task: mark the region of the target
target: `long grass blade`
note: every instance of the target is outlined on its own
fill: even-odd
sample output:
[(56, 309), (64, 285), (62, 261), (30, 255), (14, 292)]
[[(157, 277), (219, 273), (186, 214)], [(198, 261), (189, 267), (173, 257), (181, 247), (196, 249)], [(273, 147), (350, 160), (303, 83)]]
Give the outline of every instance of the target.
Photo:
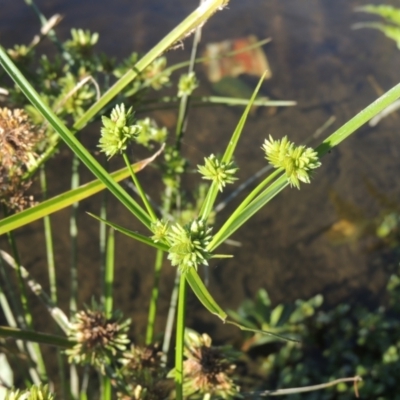
[(96, 219), (105, 223), (109, 226), (122, 233), (136, 240), (146, 244), (157, 249), (159, 249), (163, 251), (168, 251), (169, 247), (166, 245), (162, 243), (155, 243), (152, 239), (148, 237), (132, 231), (125, 228), (117, 224), (102, 219), (94, 214), (88, 213), (91, 216)]
[(0, 337), (8, 338), (21, 339), (21, 340), (44, 344), (64, 348), (69, 348), (75, 345), (76, 343), (64, 337), (42, 333), (36, 331), (20, 330), (22, 329), (0, 326)]
[(122, 77), (85, 113), (84, 113), (80, 119), (76, 121), (73, 127), (74, 130), (80, 130), (106, 105), (154, 61), (158, 57), (171, 47), (193, 31), (198, 26), (202, 24), (216, 12), (227, 4), (230, 0), (207, 0), (178, 25), (156, 45), (130, 70)]
[[(106, 188), (106, 186), (101, 180), (96, 179), (73, 190), (68, 191), (54, 197), (28, 209), (0, 220), (0, 234), (6, 233), (55, 212), (72, 205), (73, 203), (78, 202), (95, 194)], [(160, 150), (156, 152), (153, 156), (133, 164), (133, 169), (136, 173), (141, 170), (152, 161), (160, 154), (164, 147), (163, 145)], [(111, 179), (118, 182), (130, 176), (129, 169), (125, 167), (110, 174)]]
[[(265, 77), (266, 71), (259, 81), (257, 86), (254, 91), (252, 96), (248, 102), (247, 106), (242, 115), (236, 127), (228, 144), (222, 159), (222, 162), (229, 163), (231, 160), (242, 132), (249, 113), (260, 88), (263, 81)], [(207, 220), (208, 216), (212, 210), (218, 193), (218, 184), (215, 182), (213, 182), (208, 192), (201, 209), (200, 214), (202, 219)]]
[(44, 117), (71, 149), (96, 177), (101, 180), (119, 201), (139, 219), (144, 225), (150, 229), (151, 219), (144, 209), (135, 201), (129, 195), (120, 185), (116, 183), (104, 169), (69, 130), (64, 124), (42, 100), (38, 94), (14, 64), (2, 47), (0, 47), (0, 62), (5, 70), (16, 83), (31, 103)]

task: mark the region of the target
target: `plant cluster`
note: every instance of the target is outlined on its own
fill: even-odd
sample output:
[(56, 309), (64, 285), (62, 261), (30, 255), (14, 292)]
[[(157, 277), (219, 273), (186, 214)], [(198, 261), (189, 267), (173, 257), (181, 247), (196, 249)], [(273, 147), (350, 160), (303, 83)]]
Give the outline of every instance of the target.
[[(237, 312), (230, 311), (233, 318), (250, 327), (267, 329), (297, 340), (296, 342), (277, 343), (277, 339), (273, 337), (264, 338), (259, 334), (248, 336), (242, 347), (255, 361), (259, 375), (258, 382), (263, 381), (258, 390), (311, 385), (315, 382), (328, 382), (338, 377), (359, 375), (363, 380), (358, 386), (363, 398), (386, 399), (397, 399), (397, 378), (400, 368), (400, 302), (400, 274), (393, 274), (389, 280), (387, 287), (387, 305), (371, 310), (362, 305), (352, 307), (345, 303), (337, 305), (333, 310), (323, 311), (319, 309), (322, 304), (322, 296), (318, 295), (306, 301), (297, 301), (293, 304), (280, 304), (273, 307), (266, 291), (260, 289), (254, 301), (248, 300), (241, 305)], [(326, 400), (354, 398), (354, 387), (341, 382), (336, 388), (320, 392), (290, 395), (290, 399), (322, 399)]]
[[(0, 109), (0, 131), (1, 189), (6, 195), (0, 229), (0, 234), (8, 234), (12, 255), (0, 250), (0, 301), (8, 326), (0, 326), (0, 336), (15, 338), (18, 349), (28, 362), (22, 376), (30, 389), (23, 391), (8, 390), (8, 398), (53, 399), (47, 387), (39, 384), (50, 381), (38, 342), (57, 346), (62, 398), (79, 399), (90, 393), (87, 382), (94, 370), (99, 380), (102, 399), (131, 399), (240, 398), (246, 394), (235, 376), (235, 367), (240, 354), (228, 346), (213, 346), (210, 336), (192, 331), (185, 326), (186, 294), (188, 286), (207, 310), (223, 322), (255, 334), (247, 343), (248, 348), (285, 339), (290, 341), (262, 368), (273, 376), (269, 366), (284, 358), (285, 366), (282, 383), (296, 383), (289, 366), (292, 353), (302, 348), (294, 340), (312, 337), (312, 328), (306, 324), (322, 301), (321, 295), (291, 307), (281, 305), (273, 309), (265, 291), (260, 291), (256, 304), (248, 303), (237, 313), (224, 311), (215, 300), (201, 277), (198, 265), (207, 265), (215, 258), (230, 258), (230, 254), (218, 254), (215, 250), (288, 185), (300, 188), (300, 183), (309, 183), (322, 157), (374, 116), (400, 97), (400, 85), (396, 86), (323, 141), (317, 148), (294, 144), (287, 137), (266, 139), (262, 147), (269, 165), (268, 174), (244, 198), (225, 221), (216, 220), (216, 201), (227, 186), (236, 182), (234, 156), (250, 110), (258, 102), (257, 95), (263, 82), (261, 78), (221, 156), (209, 155), (198, 169), (199, 184), (192, 199), (183, 190), (181, 176), (189, 172), (187, 160), (182, 156), (181, 147), (189, 98), (198, 85), (194, 70), (195, 56), (186, 64), (188, 71), (179, 80), (176, 97), (178, 116), (175, 138), (149, 117), (137, 119), (138, 110), (149, 101), (146, 95), (171, 83), (169, 74), (183, 65), (167, 68), (164, 52), (200, 27), (214, 13), (227, 5), (228, 0), (207, 0), (144, 56), (134, 53), (120, 64), (95, 51), (98, 34), (74, 28), (68, 41), (61, 43), (52, 29), (57, 18), (42, 26), (42, 34), (54, 42), (59, 52), (53, 61), (44, 56), (35, 64), (34, 49), (43, 36), (27, 46), (16, 46), (7, 52), (0, 46), (0, 62), (6, 74), (14, 79), (16, 85), (8, 88), (7, 107)], [(113, 298), (115, 251), (115, 230), (155, 249), (154, 284), (151, 292), (145, 345), (133, 345), (129, 335), (130, 321), (114, 309)], [(106, 188), (142, 225), (140, 232), (133, 231), (108, 220), (105, 200), (96, 218), (99, 222), (101, 266), (101, 301), (79, 311), (76, 252), (78, 229), (76, 214), (78, 202)], [(12, 196), (26, 196), (20, 192), (40, 169), (41, 189), (46, 198), (46, 161), (55, 154), (61, 138), (73, 152), (71, 190), (24, 210), (26, 202), (14, 200)], [(72, 249), (70, 315), (63, 313), (58, 302), (50, 213), (72, 205), (70, 228)], [(43, 217), (50, 285), (50, 296), (21, 264), (14, 230)], [(164, 258), (176, 267), (176, 284), (172, 291), (170, 311), (161, 348), (156, 344), (154, 331), (159, 293), (159, 281)], [(28, 287), (44, 304), (57, 326), (57, 334), (36, 332), (27, 294)], [(150, 199), (137, 174), (161, 154), (158, 166), (164, 189), (159, 199)], [(79, 141), (79, 132), (94, 119), (103, 121), (98, 146), (101, 150), (94, 155)], [(131, 155), (138, 144), (153, 152), (156, 144), (162, 148), (151, 156), (132, 164)], [(106, 161), (101, 153), (108, 158), (121, 156), (126, 167), (110, 174), (103, 166)], [(78, 162), (84, 163), (97, 179), (79, 187)], [(369, 339), (370, 327), (378, 321), (366, 317), (358, 324), (364, 323), (364, 345)], [(15, 272), (16, 293), (3, 293), (3, 287), (14, 287), (6, 270), (8, 266)], [(318, 325), (331, 328), (334, 314), (320, 314)], [(176, 331), (174, 362), (167, 358), (174, 326)], [(385, 361), (397, 360), (397, 344), (385, 351)], [(118, 183), (128, 177), (137, 197), (131, 195)], [(64, 359), (69, 363), (69, 374), (65, 374)], [(328, 373), (343, 372), (337, 364), (337, 370)], [(303, 376), (294, 368), (293, 375)]]

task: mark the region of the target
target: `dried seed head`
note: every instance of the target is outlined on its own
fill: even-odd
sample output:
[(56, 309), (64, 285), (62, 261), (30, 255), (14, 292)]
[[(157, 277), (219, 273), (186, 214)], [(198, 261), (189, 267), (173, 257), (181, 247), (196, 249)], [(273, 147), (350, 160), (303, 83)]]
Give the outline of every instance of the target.
[(120, 360), (123, 366), (120, 372), (123, 378), (124, 383), (121, 385), (125, 390), (118, 393), (118, 398), (122, 400), (139, 399), (153, 400), (166, 399), (174, 386), (172, 381), (166, 379), (167, 371), (161, 365), (161, 359), (162, 353), (159, 349), (159, 345), (156, 344), (143, 347), (139, 346), (131, 346), (130, 350), (124, 353), (124, 358)]
[(37, 127), (31, 123), (27, 114), (22, 109), (16, 109), (0, 108), (0, 200), (9, 210), (21, 210), (30, 206), (33, 204), (33, 198), (25, 195), (26, 191), (32, 182), (23, 180), (23, 175), (31, 166), (35, 164), (37, 157), (36, 151), (39, 145), (44, 139), (43, 132)]
[(239, 387), (236, 385), (231, 377), (235, 367), (233, 360), (239, 356), (237, 352), (226, 346), (216, 347), (211, 345), (211, 338), (206, 334), (201, 335), (192, 330), (186, 329), (185, 334), (185, 353), (186, 359), (183, 366), (184, 374), (184, 381), (183, 388), (185, 396), (190, 396), (195, 394), (204, 396), (208, 394), (217, 398), (230, 399), (238, 396)]
[(68, 337), (78, 343), (73, 348), (66, 351), (70, 361), (79, 364), (90, 364), (99, 367), (102, 371), (104, 366), (116, 361), (126, 348), (129, 341), (127, 337), (127, 333), (130, 323), (129, 319), (121, 323), (121, 317), (119, 313), (115, 313), (111, 318), (106, 318), (104, 312), (97, 309), (91, 310), (87, 309), (79, 312), (75, 315), (75, 322), (71, 324), (71, 328)]

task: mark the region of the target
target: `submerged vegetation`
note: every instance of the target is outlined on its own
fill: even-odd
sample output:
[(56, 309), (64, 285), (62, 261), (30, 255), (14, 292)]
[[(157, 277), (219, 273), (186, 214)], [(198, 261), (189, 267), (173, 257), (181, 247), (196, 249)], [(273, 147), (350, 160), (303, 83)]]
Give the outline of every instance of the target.
[[(196, 51), (188, 63), (168, 67), (164, 53), (193, 32), (196, 50), (203, 23), (216, 12), (225, 8), (228, 0), (207, 0), (144, 56), (134, 53), (120, 63), (95, 50), (99, 34), (73, 28), (70, 39), (61, 43), (54, 30), (61, 18), (55, 17), (48, 21), (38, 10), (42, 25), (41, 34), (28, 45), (18, 45), (7, 51), (0, 47), (0, 62), (3, 68), (1, 93), (5, 99), (0, 112), (0, 202), (2, 206), (0, 233), (7, 235), (11, 254), (0, 250), (0, 302), (7, 326), (0, 326), (0, 337), (5, 338), (0, 351), (0, 395), (7, 399), (141, 399), (210, 399), (257, 398), (275, 394), (292, 394), (334, 387), (307, 398), (351, 398), (361, 380), (360, 388), (367, 397), (386, 399), (394, 392), (399, 364), (399, 321), (400, 277), (393, 274), (388, 286), (389, 306), (372, 312), (362, 307), (353, 310), (343, 304), (330, 311), (320, 311), (323, 300), (321, 295), (290, 305), (280, 304), (273, 307), (266, 291), (261, 288), (255, 301), (247, 301), (236, 311), (223, 311), (200, 276), (200, 265), (208, 266), (215, 258), (231, 258), (230, 254), (216, 254), (217, 248), (287, 186), (299, 188), (304, 184), (309, 184), (324, 155), (400, 97), (400, 83), (341, 127), (315, 148), (295, 144), (286, 136), (280, 139), (266, 138), (258, 152), (261, 164), (264, 157), (270, 165), (269, 173), (236, 207), (224, 222), (216, 221), (215, 201), (228, 186), (238, 182), (234, 154), (251, 107), (273, 104), (258, 96), (265, 74), (254, 91), (222, 155), (210, 154), (197, 169), (197, 188), (191, 203), (184, 194), (183, 177), (191, 171), (181, 151), (189, 99), (200, 84), (194, 71)], [(150, 300), (145, 343), (133, 343), (129, 330), (135, 318), (122, 315), (114, 301), (115, 230), (155, 250), (154, 279)], [(109, 221), (105, 199), (95, 218), (99, 223), (99, 238), (101, 288), (100, 299), (85, 307), (79, 304), (76, 253), (78, 230), (77, 213), (79, 202), (106, 188), (141, 224), (140, 233)], [(13, 231), (43, 218), (50, 289), (49, 295), (21, 264), (16, 238)], [(54, 256), (53, 235), (50, 214), (68, 206), (72, 207), (70, 224), (71, 256), (71, 297), (66, 309), (59, 303)], [(243, 342), (240, 351), (229, 345), (216, 346), (207, 333), (196, 332), (185, 325), (188, 286), (208, 311), (233, 328), (243, 330)], [(150, 102), (149, 93), (175, 85), (178, 116), (175, 136), (148, 116), (137, 119), (137, 111)], [(56, 156), (62, 139), (72, 151), (71, 189), (47, 200), (46, 168), (48, 159)], [(160, 274), (165, 258), (175, 268), (177, 284), (172, 289), (170, 310), (161, 345), (156, 339), (161, 335), (154, 331), (158, 308)], [(44, 333), (35, 331), (35, 314), (31, 312), (28, 288), (40, 299), (55, 323)], [(398, 247), (399, 214), (393, 211), (380, 220), (375, 233)], [(164, 186), (157, 199), (151, 199), (137, 173), (153, 163)], [(80, 131), (87, 125), (98, 121), (102, 123), (98, 137), (97, 152), (90, 151), (80, 141)], [(46, 367), (39, 344), (57, 346), (58, 377)], [(40, 40), (51, 39), (59, 52), (51, 59), (44, 55), (36, 58), (35, 49)], [(79, 166), (81, 161), (97, 179), (80, 187)], [(43, 200), (33, 199), (27, 190), (38, 174)], [(103, 166), (118, 156), (126, 166), (111, 174)], [(141, 148), (153, 155), (144, 159), (132, 158), (132, 149)], [(136, 194), (131, 195), (117, 182), (129, 178)], [(188, 71), (175, 80), (171, 73), (185, 67)], [(230, 99), (229, 103), (243, 104), (243, 99)], [(153, 103), (160, 108), (165, 98)], [(249, 369), (247, 374), (240, 369), (244, 365)]]

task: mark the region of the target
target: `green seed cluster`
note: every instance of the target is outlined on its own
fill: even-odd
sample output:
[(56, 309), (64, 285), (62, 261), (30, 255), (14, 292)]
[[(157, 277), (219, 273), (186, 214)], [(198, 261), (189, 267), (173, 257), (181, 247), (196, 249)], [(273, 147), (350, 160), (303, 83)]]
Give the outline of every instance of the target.
[(205, 166), (198, 166), (198, 171), (203, 175), (203, 179), (211, 180), (217, 184), (221, 193), (226, 184), (230, 184), (237, 180), (234, 175), (238, 169), (233, 162), (226, 163), (219, 160), (215, 155), (211, 154), (210, 157), (205, 157)]
[(211, 256), (207, 249), (207, 245), (210, 243), (212, 236), (210, 235), (211, 229), (207, 227), (204, 221), (200, 219), (196, 219), (184, 226), (177, 223), (171, 227), (168, 233), (168, 240), (171, 245), (169, 251), (168, 259), (171, 260), (172, 266), (178, 266), (181, 272), (185, 272), (192, 267), (197, 268), (199, 264), (208, 265), (207, 261)]
[(294, 143), (290, 142), (286, 136), (280, 140), (274, 140), (270, 134), (269, 139), (266, 139), (262, 147), (265, 152), (267, 160), (276, 168), (282, 168), (285, 170), (288, 181), (291, 185), (300, 188), (300, 181), (306, 183), (310, 183), (312, 171), (321, 165), (318, 155), (312, 148), (308, 148), (305, 146), (296, 146)]
[(124, 104), (116, 106), (112, 111), (111, 118), (104, 116), (102, 118), (103, 127), (101, 130), (101, 136), (98, 147), (110, 158), (116, 154), (125, 151), (130, 140), (135, 139), (138, 135), (141, 128), (137, 125), (133, 125), (134, 115), (131, 108), (126, 112)]

